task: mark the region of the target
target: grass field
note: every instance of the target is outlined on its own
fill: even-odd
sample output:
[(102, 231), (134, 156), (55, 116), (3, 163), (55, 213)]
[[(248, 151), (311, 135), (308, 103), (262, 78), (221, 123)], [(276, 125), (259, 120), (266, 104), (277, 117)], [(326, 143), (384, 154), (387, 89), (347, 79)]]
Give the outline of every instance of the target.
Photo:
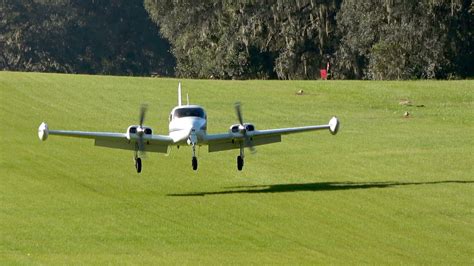
[[(162, 79), (0, 72), (0, 264), (248, 264), (368, 263), (373, 264), (474, 264), (474, 81), (418, 81), (396, 82), (344, 81), (223, 81), (183, 80), (183, 92), (189, 92), (191, 102), (204, 106), (208, 113), (210, 133), (225, 132), (236, 120), (233, 103), (242, 101), (245, 120), (256, 124), (257, 129), (284, 127), (326, 123), (332, 115), (337, 115), (342, 123), (339, 135), (331, 136), (327, 131), (285, 136), (282, 143), (258, 147), (257, 155), (247, 156), (244, 172), (237, 172), (235, 162), (238, 151), (208, 153), (204, 146), (199, 153), (199, 171), (191, 170), (191, 152), (189, 148), (173, 149), (169, 157), (149, 153), (140, 176), (135, 171), (132, 152), (93, 147), (93, 141), (52, 136), (45, 142), (38, 141), (37, 128), (42, 121), (48, 122), (51, 129), (59, 129), (124, 132), (128, 125), (137, 123), (140, 103), (149, 102), (146, 123), (159, 133), (167, 134), (167, 116), (176, 103), (177, 79)], [(410, 99), (412, 106), (399, 105), (402, 99)], [(303, 96), (294, 95), (300, 88), (306, 92)]]

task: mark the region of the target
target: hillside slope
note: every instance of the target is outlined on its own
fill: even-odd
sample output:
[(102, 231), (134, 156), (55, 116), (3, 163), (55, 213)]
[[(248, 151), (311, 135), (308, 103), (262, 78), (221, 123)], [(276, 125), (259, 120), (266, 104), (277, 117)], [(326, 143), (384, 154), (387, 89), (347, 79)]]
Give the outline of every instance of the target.
[[(139, 106), (146, 101), (150, 106), (145, 123), (163, 135), (167, 133), (169, 111), (175, 105), (177, 80), (166, 79), (0, 72), (0, 123), (1, 127), (0, 188), (0, 264), (13, 263), (91, 263), (95, 264), (220, 263), (285, 263), (413, 263), (472, 264), (474, 256), (474, 177), (473, 173), (474, 127), (474, 81), (365, 82), (361, 81), (225, 81), (183, 80), (183, 92), (189, 92), (191, 102), (204, 106), (208, 113), (209, 132), (224, 132), (237, 120), (233, 108), (234, 101), (242, 101), (245, 120), (256, 124), (258, 129), (326, 123), (332, 115), (338, 115), (342, 124), (339, 134), (333, 137), (327, 132), (307, 133), (283, 137), (283, 143), (259, 147), (257, 154), (247, 157), (244, 172), (238, 172), (234, 163), (238, 152), (208, 153), (204, 147), (199, 150), (200, 167), (196, 173), (191, 168), (191, 152), (190, 148), (173, 149), (168, 157), (149, 153), (140, 176), (135, 171), (131, 152), (93, 147), (93, 141), (51, 136), (44, 144), (37, 139), (37, 127), (44, 120), (54, 129), (109, 131), (124, 132), (128, 125), (137, 123)], [(301, 97), (294, 93), (302, 89), (306, 92)], [(412, 105), (399, 105), (407, 99)]]

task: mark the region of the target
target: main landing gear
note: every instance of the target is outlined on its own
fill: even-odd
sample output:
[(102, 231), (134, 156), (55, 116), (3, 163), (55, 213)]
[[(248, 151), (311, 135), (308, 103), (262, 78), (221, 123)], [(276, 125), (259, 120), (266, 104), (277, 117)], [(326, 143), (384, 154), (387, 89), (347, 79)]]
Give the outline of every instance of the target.
[(134, 158), (135, 166), (137, 173), (141, 173), (142, 167), (142, 161), (140, 157), (138, 155), (138, 151), (135, 151)]
[(242, 171), (244, 164), (244, 150), (242, 146), (241, 146), (240, 150), (240, 154), (237, 158), (237, 169), (240, 171)]
[(135, 158), (135, 166), (137, 173), (140, 173), (142, 169), (142, 165), (141, 158)]
[(239, 155), (237, 158), (237, 168), (240, 172), (242, 170), (244, 163), (243, 157)]

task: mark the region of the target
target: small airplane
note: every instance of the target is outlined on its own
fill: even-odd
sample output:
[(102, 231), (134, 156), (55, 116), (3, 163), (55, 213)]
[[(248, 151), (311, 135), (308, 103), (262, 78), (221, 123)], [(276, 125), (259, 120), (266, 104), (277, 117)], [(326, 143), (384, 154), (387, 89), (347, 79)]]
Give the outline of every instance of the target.
[(235, 103), (235, 108), (239, 124), (231, 125), (228, 132), (219, 134), (207, 134), (207, 115), (203, 107), (189, 104), (189, 96), (186, 105), (182, 105), (181, 92), (181, 81), (178, 85), (178, 106), (174, 107), (169, 116), (169, 135), (161, 135), (153, 134), (152, 128), (143, 125), (147, 108), (146, 104), (141, 106), (138, 125), (130, 125), (125, 133), (58, 130), (50, 130), (44, 121), (38, 128), (38, 135), (40, 140), (45, 141), (49, 135), (56, 135), (91, 139), (95, 139), (95, 146), (129, 150), (134, 151), (134, 160), (137, 173), (141, 173), (142, 167), (141, 159), (147, 152), (168, 153), (169, 147), (192, 146), (192, 169), (197, 171), (198, 165), (196, 154), (196, 146), (208, 145), (208, 152), (215, 152), (236, 149), (241, 150), (237, 158), (237, 168), (240, 172), (244, 165), (244, 149), (248, 148), (253, 154), (256, 146), (281, 142), (281, 136), (294, 133), (328, 129), (332, 135), (337, 134), (340, 124), (337, 117), (332, 117), (327, 125), (320, 125), (262, 130), (257, 130), (253, 123), (244, 123), (240, 102)]

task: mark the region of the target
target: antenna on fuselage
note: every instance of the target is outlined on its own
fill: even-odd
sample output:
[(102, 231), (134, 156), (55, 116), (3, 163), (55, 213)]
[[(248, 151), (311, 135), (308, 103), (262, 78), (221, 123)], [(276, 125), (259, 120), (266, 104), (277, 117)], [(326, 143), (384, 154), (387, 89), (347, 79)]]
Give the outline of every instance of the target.
[(181, 94), (181, 83), (179, 80), (178, 89), (178, 106), (181, 106), (182, 105)]

